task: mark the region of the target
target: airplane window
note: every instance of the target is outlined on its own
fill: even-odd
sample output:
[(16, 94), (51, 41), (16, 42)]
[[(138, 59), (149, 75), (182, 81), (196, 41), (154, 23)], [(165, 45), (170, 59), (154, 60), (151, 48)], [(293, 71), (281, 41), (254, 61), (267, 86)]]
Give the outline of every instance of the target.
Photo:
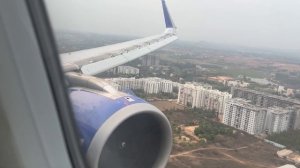
[(67, 87), (67, 92), (70, 99), (82, 154), (90, 168), (144, 168), (159, 167), (174, 168), (195, 167), (212, 168), (217, 167), (228, 168), (295, 167), (300, 166), (300, 40), (300, 2), (295, 0), (262, 0), (258, 1), (248, 0), (241, 1), (231, 0), (226, 1), (206, 0), (199, 1), (193, 0), (182, 1), (178, 0), (129, 0), (125, 1), (113, 0), (91, 1), (73, 0), (45, 0), (53, 30)]

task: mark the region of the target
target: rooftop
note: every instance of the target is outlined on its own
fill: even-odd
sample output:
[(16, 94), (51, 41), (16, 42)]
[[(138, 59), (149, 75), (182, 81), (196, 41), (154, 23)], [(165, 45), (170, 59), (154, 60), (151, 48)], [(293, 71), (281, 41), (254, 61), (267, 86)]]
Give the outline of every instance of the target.
[(230, 100), (229, 99), (228, 103), (234, 104), (238, 106), (241, 106), (245, 108), (250, 109), (255, 111), (266, 110), (266, 108), (256, 106), (252, 104), (250, 104), (251, 102), (252, 101), (240, 98), (234, 98)]
[(289, 108), (285, 108), (274, 106), (276, 107), (270, 107), (268, 108), (268, 112), (271, 112), (275, 114), (282, 114), (291, 112), (291, 109)]
[(271, 94), (269, 93), (258, 91), (245, 88), (238, 87), (234, 87), (234, 88), (245, 91), (256, 94), (269, 97), (272, 98), (273, 98), (286, 101), (289, 102), (300, 105), (300, 101), (298, 100), (285, 97)]

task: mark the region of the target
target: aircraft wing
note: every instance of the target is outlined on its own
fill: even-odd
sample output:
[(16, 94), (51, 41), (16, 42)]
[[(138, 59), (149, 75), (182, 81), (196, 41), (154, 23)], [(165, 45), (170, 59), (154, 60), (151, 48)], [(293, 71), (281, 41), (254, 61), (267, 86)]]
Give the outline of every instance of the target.
[(115, 67), (126, 63), (140, 57), (145, 55), (166, 45), (172, 42), (177, 39), (176, 32), (176, 27), (172, 20), (165, 2), (165, 0), (162, 0), (162, 4), (165, 21), (166, 27), (165, 31), (161, 34), (148, 37), (125, 42), (101, 47), (83, 50), (74, 52), (60, 54), (63, 66), (64, 72), (76, 71), (80, 71), (84, 74), (90, 75), (94, 75), (108, 70)]

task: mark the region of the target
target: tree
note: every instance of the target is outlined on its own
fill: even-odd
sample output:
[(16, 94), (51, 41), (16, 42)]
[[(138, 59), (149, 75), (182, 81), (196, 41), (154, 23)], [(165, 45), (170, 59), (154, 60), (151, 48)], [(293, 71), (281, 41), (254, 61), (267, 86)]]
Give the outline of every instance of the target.
[(232, 135), (232, 129), (222, 124), (208, 120), (204, 119), (200, 119), (199, 122), (199, 126), (194, 130), (194, 134), (202, 138), (204, 138), (211, 141), (215, 139), (215, 136), (220, 135), (218, 134), (225, 135)]

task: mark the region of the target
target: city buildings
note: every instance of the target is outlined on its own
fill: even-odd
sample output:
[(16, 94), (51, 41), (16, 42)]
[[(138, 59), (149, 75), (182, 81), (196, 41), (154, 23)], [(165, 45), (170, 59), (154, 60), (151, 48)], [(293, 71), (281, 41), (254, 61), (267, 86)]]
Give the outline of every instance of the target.
[(157, 94), (161, 92), (166, 93), (172, 93), (173, 91), (173, 86), (174, 86), (172, 81), (162, 79), (158, 78), (145, 78), (144, 88), (144, 92), (150, 94)]
[[(300, 129), (300, 102), (299, 100), (270, 94), (257, 91), (244, 88), (231, 87), (231, 93), (234, 98), (238, 97), (239, 98), (243, 98), (248, 100), (252, 103), (251, 104), (255, 105), (259, 107), (269, 108), (270, 109), (267, 117), (268, 119), (268, 115), (272, 115), (273, 117), (272, 122), (274, 119), (274, 123), (269, 123), (270, 119), (266, 121), (266, 129), (270, 131), (270, 133), (275, 132), (280, 132), (283, 130), (292, 129)], [(287, 115), (289, 115), (289, 120), (284, 122), (284, 118), (287, 118)], [(288, 122), (288, 129), (284, 128), (286, 127), (285, 122)], [(274, 124), (274, 127), (270, 126), (270, 125)], [(273, 109), (277, 108), (277, 110)], [(275, 125), (278, 124), (280, 125)]]
[(276, 88), (277, 93), (282, 94), (285, 92), (285, 87), (280, 85)]
[(300, 112), (299, 108), (289, 107), (284, 108), (280, 107), (269, 107), (267, 108), (251, 104), (251, 100), (249, 100), (238, 98), (234, 98), (228, 101), (227, 101), (225, 106), (223, 120), (224, 124), (232, 126), (236, 128), (248, 132), (249, 134), (253, 134), (268, 133), (266, 134), (279, 133), (285, 131), (289, 129), (299, 129), (300, 120)]
[(111, 72), (115, 74), (119, 74), (134, 75), (138, 75), (139, 73), (139, 69), (134, 67), (128, 66), (119, 66), (114, 68), (108, 71)]
[(266, 132), (267, 133), (271, 134), (272, 133), (279, 133), (288, 130), (290, 126), (291, 116), (293, 109), (289, 108), (273, 107), (267, 109), (265, 124), (264, 129)]
[(274, 84), (268, 80), (264, 78), (250, 78), (250, 81), (256, 83), (260, 85), (267, 85)]
[(220, 119), (222, 119), (223, 113), (225, 106), (225, 102), (231, 98), (231, 96), (229, 93), (216, 90), (212, 90), (212, 87), (209, 85), (205, 85), (197, 83), (187, 83), (183, 85), (179, 88), (177, 103), (194, 108), (202, 108), (206, 109), (215, 110), (218, 114)]
[(284, 95), (288, 97), (294, 97), (295, 95), (296, 93), (297, 95), (297, 90), (289, 88), (284, 87), (286, 86), (276, 85), (278, 86), (274, 87), (274, 91), (280, 95)]
[(213, 77), (209, 77), (208, 80), (221, 83), (225, 85), (226, 85), (227, 82), (233, 80), (233, 78), (228, 76), (217, 76)]
[(244, 99), (236, 98), (230, 100), (226, 102), (223, 118), (223, 123), (225, 124), (236, 128), (247, 132), (250, 134), (258, 134), (263, 132), (264, 130), (264, 123), (267, 109), (265, 108), (255, 106), (251, 104), (250, 105), (250, 101)]
[(300, 105), (300, 101), (295, 99), (288, 98), (280, 96), (274, 95), (267, 93), (257, 91), (244, 88), (232, 87), (231, 90), (232, 97), (237, 97), (246, 99), (251, 101), (252, 104), (263, 107), (271, 107), (275, 106), (282, 107), (287, 107), (296, 105)]
[(300, 129), (300, 106), (294, 106), (293, 109), (291, 116), (290, 125), (290, 129)]
[(139, 69), (134, 67), (128, 66), (118, 66), (117, 69), (117, 73), (120, 74), (125, 74), (134, 75), (138, 75), (139, 73)]
[(160, 60), (158, 56), (153, 55), (149, 54), (151, 55), (146, 55), (143, 57), (142, 58), (142, 66), (159, 66), (160, 62)]
[[(112, 78), (108, 79), (104, 79), (107, 81), (111, 83), (115, 83), (115, 85), (114, 85), (116, 89), (121, 90), (119, 91), (130, 89), (136, 90), (139, 89), (143, 89), (144, 84), (144, 80), (142, 80), (134, 78)], [(115, 86), (119, 85), (118, 87)]]
[(237, 80), (230, 80), (232, 81), (227, 81), (227, 86), (234, 87), (248, 87), (249, 85), (249, 83), (243, 81)]
[(140, 79), (132, 78), (117, 78), (105, 79), (110, 82), (115, 83), (114, 87), (119, 90), (124, 90), (128, 89), (137, 90), (142, 90), (146, 93), (150, 94), (167, 93), (172, 93), (174, 87), (179, 87), (180, 84), (173, 82), (169, 80), (154, 77), (152, 78), (138, 78)]

